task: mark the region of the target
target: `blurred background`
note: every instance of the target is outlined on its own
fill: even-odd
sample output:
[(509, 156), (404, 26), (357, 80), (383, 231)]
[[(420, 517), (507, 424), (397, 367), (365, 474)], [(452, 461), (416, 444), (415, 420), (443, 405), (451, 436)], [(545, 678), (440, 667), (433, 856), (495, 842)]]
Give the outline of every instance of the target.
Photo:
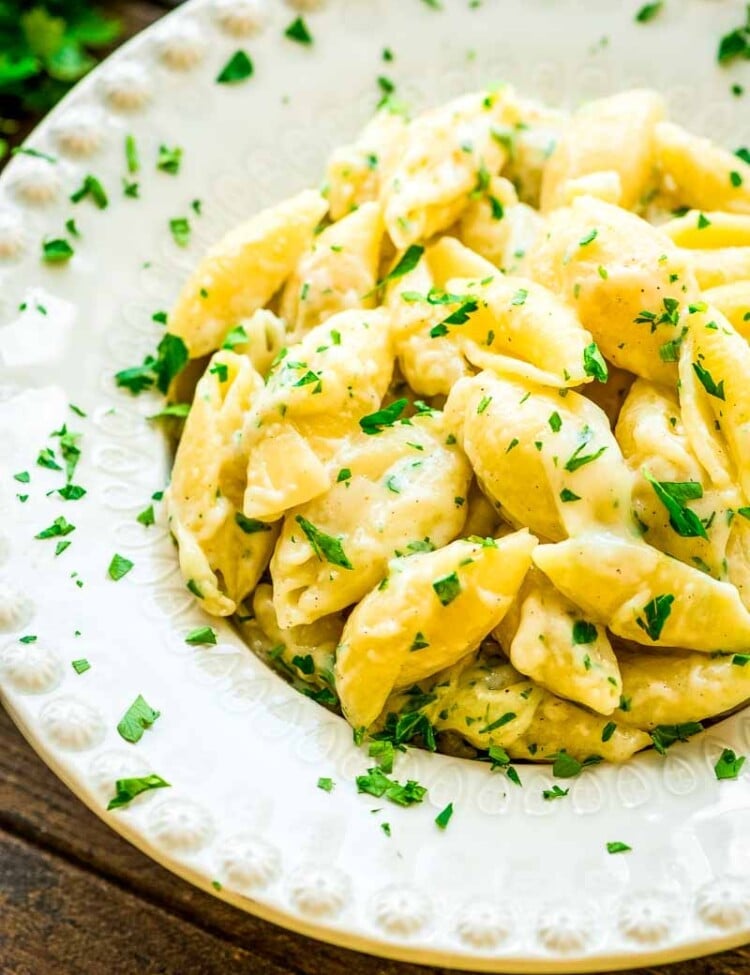
[(86, 0), (0, 0), (0, 168), (43, 115), (81, 78), (117, 46), (179, 4), (180, 0), (103, 0), (99, 4)]

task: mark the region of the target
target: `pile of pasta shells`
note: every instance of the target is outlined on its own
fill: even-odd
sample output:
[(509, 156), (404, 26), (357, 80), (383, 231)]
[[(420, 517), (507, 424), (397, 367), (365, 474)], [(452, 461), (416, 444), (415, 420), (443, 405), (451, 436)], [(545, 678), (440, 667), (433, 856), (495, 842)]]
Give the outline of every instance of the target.
[(172, 391), (179, 399), (198, 382), (177, 452), (166, 502), (184, 579), (207, 613), (234, 617), (250, 647), (316, 700), (341, 712), (353, 727), (476, 757), (498, 747), (514, 759), (549, 760), (560, 754), (620, 762), (651, 743), (656, 728), (673, 741), (750, 698), (750, 194), (750, 158), (718, 147), (668, 121), (660, 95), (640, 89), (591, 102), (569, 115), (546, 108), (504, 86), (464, 96), (409, 120), (386, 104), (352, 144), (333, 151), (322, 191), (304, 191), (236, 227), (202, 258), (168, 317), (169, 332), (183, 339), (192, 360)]

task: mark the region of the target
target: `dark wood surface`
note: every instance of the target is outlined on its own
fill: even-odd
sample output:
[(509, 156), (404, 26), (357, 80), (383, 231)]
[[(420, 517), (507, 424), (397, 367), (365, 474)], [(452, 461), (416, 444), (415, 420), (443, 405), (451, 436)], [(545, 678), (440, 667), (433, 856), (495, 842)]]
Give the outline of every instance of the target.
[[(232, 975), (239, 973), (266, 975), (445, 975), (445, 971), (372, 958), (312, 941), (247, 915), (196, 889), (162, 869), (114, 833), (73, 796), (32, 751), (5, 713), (0, 710), (0, 972), (4, 975), (101, 975), (106, 972), (172, 975)], [(636, 975), (750, 975), (750, 947), (695, 961), (639, 970)], [(175, 3), (144, 0), (121, 0), (107, 5), (123, 19), (128, 37), (155, 20)]]

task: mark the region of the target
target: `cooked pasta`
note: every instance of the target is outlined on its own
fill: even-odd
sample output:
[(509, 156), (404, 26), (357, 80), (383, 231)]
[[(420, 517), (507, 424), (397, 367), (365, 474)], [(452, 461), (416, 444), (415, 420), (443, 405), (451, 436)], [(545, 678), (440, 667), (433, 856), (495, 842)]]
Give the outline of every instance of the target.
[(323, 194), (308, 190), (242, 223), (208, 252), (184, 286), (168, 322), (193, 361), (172, 388), (181, 398), (202, 369), (178, 447), (167, 502), (184, 580), (208, 614), (234, 616), (250, 648), (316, 701), (342, 713), (357, 733), (502, 761), (622, 762), (653, 742), (672, 740), (750, 699), (750, 475), (750, 167), (743, 159), (666, 121), (663, 99), (640, 89), (601, 99), (567, 116), (521, 98), (508, 86), (463, 96), (410, 120), (385, 106), (352, 144), (332, 152)]

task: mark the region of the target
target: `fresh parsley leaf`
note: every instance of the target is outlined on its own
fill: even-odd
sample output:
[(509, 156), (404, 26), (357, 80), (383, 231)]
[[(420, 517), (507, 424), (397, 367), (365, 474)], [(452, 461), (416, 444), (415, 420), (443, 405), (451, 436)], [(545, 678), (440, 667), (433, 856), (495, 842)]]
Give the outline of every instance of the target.
[(384, 797), (389, 801), (402, 806), (409, 806), (416, 803), (421, 803), (427, 793), (427, 789), (419, 784), (414, 780), (409, 780), (404, 784), (389, 778), (378, 766), (367, 770), (366, 774), (355, 777), (358, 792), (372, 795), (378, 798)]
[(156, 420), (170, 417), (183, 419), (187, 417), (191, 408), (191, 404), (187, 403), (173, 403), (167, 405), (162, 409), (156, 413), (148, 416), (147, 420)]
[(693, 362), (692, 366), (699, 380), (708, 394), (723, 401), (725, 400), (724, 383), (723, 379), (717, 384), (714, 380), (709, 372), (699, 362)]
[(313, 38), (305, 22), (302, 17), (298, 17), (284, 30), (284, 35), (289, 39), (303, 45), (311, 45), (313, 42)]
[(606, 843), (607, 853), (613, 854), (632, 851), (632, 848), (628, 845), (620, 841), (611, 841)]
[(128, 804), (138, 795), (146, 791), (171, 786), (162, 777), (156, 774), (150, 774), (146, 776), (122, 779), (117, 780), (115, 784), (116, 794), (108, 803), (107, 810), (112, 810)]
[(61, 471), (62, 467), (56, 462), (54, 452), (50, 447), (45, 447), (40, 450), (36, 461), (37, 465), (52, 470)]
[(311, 654), (304, 655), (295, 655), (292, 659), (292, 664), (303, 674), (310, 676), (315, 673), (315, 665), (314, 660)]
[(750, 8), (746, 13), (746, 23), (734, 29), (721, 37), (717, 53), (717, 59), (720, 64), (726, 65), (738, 59), (750, 60)]
[(602, 742), (608, 742), (612, 737), (617, 728), (616, 722), (609, 721), (604, 727), (601, 734), (601, 738)]
[(216, 645), (217, 639), (215, 630), (210, 626), (205, 625), (197, 628), (191, 631), (185, 638), (185, 643), (194, 646)]
[(393, 425), (401, 416), (409, 402), (407, 398), (401, 398), (393, 402), (387, 406), (373, 413), (363, 417), (359, 421), (360, 427), (365, 434), (371, 435), (375, 435), (379, 433), (384, 429)]
[(385, 739), (371, 741), (368, 748), (368, 755), (377, 760), (378, 767), (386, 774), (392, 773), (395, 753), (393, 740)]
[(63, 487), (56, 490), (56, 494), (57, 492), (63, 500), (72, 501), (81, 499), (86, 493), (86, 489), (78, 485), (69, 483)]
[(239, 528), (246, 534), (254, 534), (262, 532), (268, 532), (272, 530), (272, 525), (263, 522), (254, 518), (247, 518), (242, 512), (237, 511), (234, 519)]
[(592, 432), (587, 425), (582, 431), (579, 444), (565, 464), (563, 469), (569, 472), (574, 472), (584, 466), (597, 460), (607, 449), (607, 444), (590, 454), (583, 454), (581, 453), (591, 440)]
[(490, 733), (507, 724), (514, 720), (518, 715), (514, 712), (506, 712), (497, 719), (479, 729), (480, 734)]
[(166, 332), (157, 348), (156, 356), (150, 355), (146, 357), (142, 365), (120, 371), (115, 376), (116, 386), (129, 389), (134, 395), (155, 386), (161, 392), (166, 394), (172, 381), (188, 362), (189, 355), (187, 347), (181, 337)]
[(397, 263), (385, 277), (378, 283), (377, 288), (381, 287), (387, 283), (400, 278), (404, 276), (414, 269), (419, 262), (424, 252), (424, 247), (421, 245), (412, 244), (407, 249)]
[(222, 344), (222, 349), (232, 350), (239, 345), (247, 343), (249, 339), (245, 328), (241, 325), (236, 325), (226, 335)]
[(114, 581), (118, 581), (130, 572), (135, 565), (132, 561), (116, 553), (112, 558), (107, 571), (110, 578)]
[(643, 629), (653, 641), (657, 641), (670, 614), (675, 597), (671, 594), (662, 594), (657, 596), (642, 608), (645, 615), (645, 620), (640, 616), (636, 618), (637, 625)]
[(596, 343), (592, 341), (584, 350), (583, 357), (585, 374), (592, 377), (602, 383), (606, 383), (608, 379), (608, 367)]
[(80, 675), (92, 668), (88, 660), (84, 658), (75, 660), (71, 661), (71, 665), (77, 674)]
[(317, 781), (317, 787), (320, 789), (329, 793), (334, 789), (335, 785), (334, 781), (330, 778), (326, 777), (320, 777)]
[(581, 497), (571, 490), (567, 488), (563, 488), (559, 495), (561, 502), (566, 503), (574, 502), (581, 499)]
[(601, 756), (595, 755), (588, 756), (582, 762), (572, 756), (563, 748), (555, 755), (553, 766), (553, 775), (563, 778), (576, 777), (586, 767), (593, 765), (598, 764), (602, 761)]
[(737, 756), (732, 749), (724, 748), (720, 757), (714, 767), (717, 780), (730, 779), (737, 779), (742, 768), (746, 760), (745, 756)]
[(347, 569), (354, 569), (345, 553), (340, 540), (323, 532), (317, 528), (309, 521), (301, 515), (297, 515), (295, 519), (302, 529), (317, 557), (322, 561)]
[(151, 727), (160, 715), (159, 711), (154, 710), (145, 700), (140, 693), (127, 710), (117, 726), (118, 733), (126, 741), (133, 743), (140, 741), (145, 730)]
[(699, 722), (686, 722), (678, 724), (656, 726), (650, 733), (654, 747), (661, 755), (665, 754), (667, 749), (677, 742), (685, 742), (691, 736), (703, 732), (703, 725)]
[(196, 598), (203, 599), (203, 594), (201, 589), (196, 580), (191, 578), (186, 582), (186, 587)]
[(445, 829), (453, 815), (454, 811), (453, 803), (449, 802), (439, 814), (435, 818), (434, 822), (441, 830)]
[(340, 483), (349, 481), (352, 476), (352, 471), (348, 468), (341, 468), (338, 473), (336, 479), (336, 483)]
[(510, 302), (511, 306), (523, 306), (525, 303), (528, 296), (528, 290), (523, 288), (519, 288), (512, 297)]
[(13, 475), (13, 478), (17, 481), (21, 483), (30, 483), (30, 475), (28, 471), (23, 471)]
[(643, 474), (668, 512), (670, 524), (674, 531), (682, 537), (700, 537), (708, 540), (708, 535), (705, 527), (696, 513), (685, 505), (686, 501), (703, 498), (703, 489), (701, 484), (695, 481), (679, 482), (659, 482), (644, 469)]
[(458, 325), (465, 324), (478, 307), (478, 303), (476, 299), (470, 299), (461, 303), (461, 306), (439, 323), (432, 327), (429, 334), (434, 338), (448, 334), (450, 325)]
[(593, 242), (597, 238), (598, 234), (598, 230), (594, 228), (585, 234), (579, 241), (579, 247), (583, 247), (587, 246)]
[(254, 72), (254, 66), (252, 60), (242, 49), (236, 51), (222, 69), (216, 78), (216, 82), (222, 84), (231, 84), (243, 81), (252, 76)]
[(432, 587), (442, 605), (446, 606), (456, 599), (462, 590), (458, 574), (454, 571), (437, 579), (432, 583)]
[(553, 432), (558, 433), (562, 426), (562, 420), (558, 412), (554, 411), (548, 419), (548, 423)]

